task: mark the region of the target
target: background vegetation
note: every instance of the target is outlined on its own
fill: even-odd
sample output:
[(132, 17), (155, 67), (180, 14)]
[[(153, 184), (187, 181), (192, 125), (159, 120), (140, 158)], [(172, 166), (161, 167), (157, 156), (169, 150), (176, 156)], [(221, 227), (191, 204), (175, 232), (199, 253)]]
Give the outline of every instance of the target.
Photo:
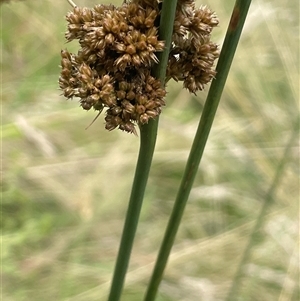
[[(2, 186), (2, 300), (56, 300), (81, 301), (105, 300), (114, 266), (137, 157), (139, 140), (136, 136), (116, 131), (106, 132), (101, 116), (89, 129), (85, 130), (97, 113), (83, 111), (76, 101), (65, 101), (58, 89), (60, 49), (76, 50), (77, 44), (64, 44), (65, 14), (71, 8), (66, 1), (50, 0), (45, 1), (25, 0), (1, 5), (2, 113), (2, 164), (4, 175)], [(198, 174), (161, 287), (158, 301), (207, 301), (224, 300), (260, 209), (265, 202), (287, 144), (299, 118), (299, 69), (299, 4), (297, 0), (254, 0), (244, 30)], [(190, 95), (179, 84), (169, 83), (167, 104), (161, 116), (158, 140), (126, 285), (123, 301), (141, 301), (177, 190), (207, 92)], [(243, 267), (242, 280), (236, 300), (278, 300), (282, 301), (299, 300), (299, 244), (299, 172), (298, 141), (293, 141), (274, 193), (248, 261)], [(221, 44), (226, 31), (234, 1), (205, 1), (219, 15), (220, 25), (214, 33), (214, 39)], [(97, 0), (76, 1), (79, 6), (93, 6)]]

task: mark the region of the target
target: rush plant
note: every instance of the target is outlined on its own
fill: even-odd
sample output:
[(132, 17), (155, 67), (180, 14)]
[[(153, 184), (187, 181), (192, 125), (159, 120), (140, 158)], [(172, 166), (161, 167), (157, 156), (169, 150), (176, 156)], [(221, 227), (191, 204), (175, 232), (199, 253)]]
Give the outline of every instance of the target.
[[(165, 104), (166, 84), (171, 79), (183, 82), (183, 87), (195, 94), (203, 89), (207, 83), (212, 82), (182, 179), (174, 206), (145, 297), (144, 301), (154, 301), (174, 242), (175, 238), (202, 156), (242, 30), (251, 0), (237, 0), (234, 9), (222, 49), (220, 55), (218, 46), (210, 40), (212, 30), (220, 23), (214, 11), (203, 5), (197, 8), (193, 0), (138, 0), (126, 1), (120, 6), (97, 4), (92, 9), (79, 7), (73, 1), (68, 0), (74, 9), (65, 16), (68, 24), (66, 35), (67, 41), (78, 40), (80, 47), (76, 55), (66, 50), (61, 50), (61, 72), (59, 83), (65, 97), (71, 99), (75, 97), (79, 98), (81, 107), (86, 110), (94, 109), (99, 112), (96, 118), (105, 110), (105, 128), (109, 130), (118, 129), (130, 133), (139, 134), (135, 127), (139, 127), (140, 147), (133, 184), (118, 255), (111, 285), (108, 301), (116, 301), (120, 300), (147, 183), (157, 136), (159, 116)], [(215, 70), (214, 63), (218, 57), (219, 60)]]

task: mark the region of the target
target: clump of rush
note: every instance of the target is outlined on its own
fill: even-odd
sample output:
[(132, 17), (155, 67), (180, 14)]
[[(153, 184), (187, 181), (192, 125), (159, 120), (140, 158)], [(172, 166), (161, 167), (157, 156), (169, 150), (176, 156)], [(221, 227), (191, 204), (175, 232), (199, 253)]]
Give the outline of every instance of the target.
[[(88, 110), (92, 109), (101, 112), (105, 109), (105, 128), (111, 130), (118, 128), (129, 133), (136, 133), (135, 126), (148, 123), (149, 119), (157, 117), (165, 103), (164, 98), (166, 94), (165, 85), (151, 75), (151, 69), (158, 61), (156, 54), (164, 50), (164, 41), (159, 40), (158, 31), (161, 3), (156, 0), (133, 0), (123, 3), (119, 8), (112, 5), (95, 5), (92, 9), (84, 7), (75, 7), (66, 17), (68, 28), (65, 35), (67, 41), (78, 40), (80, 47), (76, 55), (65, 50), (61, 50), (61, 74), (59, 80), (59, 84), (66, 98), (78, 97), (83, 109)], [(179, 0), (174, 25), (173, 36), (166, 77), (166, 82), (172, 78), (177, 81), (183, 81), (183, 86), (193, 93), (203, 89), (205, 85), (216, 75), (213, 66), (215, 60), (219, 55), (218, 46), (210, 41), (211, 30), (219, 24), (215, 13), (205, 6), (196, 9), (194, 0)]]

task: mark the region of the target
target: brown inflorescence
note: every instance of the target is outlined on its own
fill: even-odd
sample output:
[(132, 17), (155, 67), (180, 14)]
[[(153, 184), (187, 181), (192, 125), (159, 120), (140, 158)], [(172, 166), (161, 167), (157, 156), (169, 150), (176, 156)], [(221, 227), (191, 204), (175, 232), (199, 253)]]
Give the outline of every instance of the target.
[[(123, 3), (119, 8), (112, 5), (96, 5), (93, 9), (76, 7), (67, 14), (68, 29), (66, 33), (66, 41), (79, 40), (80, 48), (77, 54), (70, 53), (66, 50), (61, 50), (61, 75), (59, 79), (59, 84), (66, 98), (79, 97), (82, 108), (86, 110), (94, 109), (100, 112), (106, 108), (105, 128), (111, 130), (118, 128), (127, 132), (136, 133), (135, 124), (145, 124), (160, 114), (166, 93), (165, 89), (160, 81), (151, 75), (151, 69), (158, 61), (156, 54), (164, 50), (164, 42), (159, 40), (157, 24), (159, 19), (161, 4), (156, 0), (134, 0)], [(215, 76), (213, 69), (214, 60), (218, 57), (218, 50), (216, 45), (210, 42), (210, 35), (212, 28), (218, 24), (215, 14), (205, 7), (194, 9), (194, 0), (179, 0), (174, 28), (172, 47), (170, 54), (167, 72), (167, 80), (171, 78), (185, 82), (183, 86), (193, 93), (199, 90)]]
[(170, 53), (167, 71), (167, 80), (171, 78), (177, 81), (183, 81), (183, 84), (190, 92), (195, 93), (199, 90), (203, 90), (205, 85), (215, 77), (216, 73), (213, 67), (215, 61), (219, 56), (219, 50), (217, 45), (210, 40), (212, 29), (217, 26), (219, 22), (215, 13), (206, 6), (202, 6), (196, 10), (194, 0), (178, 0), (177, 8), (174, 25), (172, 46)]

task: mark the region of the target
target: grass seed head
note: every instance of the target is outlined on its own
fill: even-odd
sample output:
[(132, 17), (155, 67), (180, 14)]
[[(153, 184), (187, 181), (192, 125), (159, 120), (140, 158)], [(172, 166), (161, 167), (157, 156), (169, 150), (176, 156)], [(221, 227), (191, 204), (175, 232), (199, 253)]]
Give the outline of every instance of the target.
[[(77, 54), (70, 53), (66, 50), (61, 50), (61, 74), (59, 80), (59, 85), (66, 98), (79, 97), (82, 108), (86, 110), (93, 108), (100, 112), (106, 107), (105, 126), (109, 131), (117, 128), (135, 134), (135, 124), (145, 124), (160, 114), (166, 92), (160, 81), (151, 76), (151, 68), (158, 63), (157, 53), (164, 50), (164, 41), (159, 40), (157, 22), (159, 20), (161, 4), (156, 0), (133, 0), (124, 2), (119, 8), (112, 5), (96, 5), (91, 9), (83, 7), (76, 7), (65, 16), (68, 23), (66, 35), (66, 41), (78, 40), (80, 47)], [(172, 48), (170, 52), (167, 73), (167, 80), (171, 78), (182, 81), (185, 88), (194, 93), (202, 89), (215, 75), (213, 68), (214, 61), (218, 56), (217, 46), (210, 41), (210, 35), (213, 28), (219, 24), (215, 13), (205, 6), (195, 9), (195, 4), (193, 0), (179, 0), (174, 26)]]

